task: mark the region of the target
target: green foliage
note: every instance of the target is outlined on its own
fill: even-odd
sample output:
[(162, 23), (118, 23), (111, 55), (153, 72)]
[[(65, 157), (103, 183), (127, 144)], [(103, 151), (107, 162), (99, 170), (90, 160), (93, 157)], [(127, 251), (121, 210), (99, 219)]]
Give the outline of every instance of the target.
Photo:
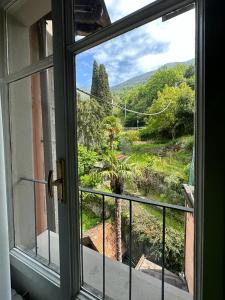
[(78, 97), (77, 113), (78, 131), (77, 129), (78, 138), (79, 142), (89, 149), (93, 149), (100, 148), (103, 143), (103, 137), (102, 120), (103, 116), (101, 113), (101, 107), (97, 101), (93, 99), (89, 100), (78, 99), (81, 97)]
[(101, 218), (97, 216), (89, 209), (83, 208), (82, 221), (83, 232), (84, 232), (92, 228), (97, 225), (101, 222)]
[(95, 95), (95, 100), (98, 101), (102, 111), (103, 115), (108, 115), (111, 113), (112, 109), (111, 103), (112, 99), (112, 96), (110, 90), (108, 78), (108, 74), (107, 73), (104, 65), (102, 64), (98, 65), (96, 61), (94, 61), (93, 65), (92, 84), (91, 89), (91, 93), (94, 97)]
[(129, 130), (121, 133), (119, 139), (119, 149), (124, 152), (129, 151), (130, 148), (133, 143), (139, 141), (139, 130)]
[(98, 95), (99, 90), (98, 92), (99, 84), (100, 84), (99, 81), (99, 67), (95, 59), (93, 63), (92, 80), (91, 91), (91, 95), (98, 97), (99, 93)]
[(134, 141), (135, 142), (139, 141), (139, 130), (129, 130), (125, 132), (124, 131), (124, 135), (128, 141), (129, 141), (132, 145)]
[(194, 65), (190, 65), (186, 70), (184, 74), (185, 79), (186, 78), (190, 78), (195, 76), (195, 66)]
[[(151, 77), (147, 83), (136, 86), (129, 90), (125, 90), (120, 96), (122, 106), (126, 102), (126, 107), (139, 112), (146, 112), (151, 105), (153, 101), (157, 96), (158, 92), (160, 92), (164, 89), (165, 85), (170, 86), (168, 87), (176, 86), (185, 81), (184, 74), (187, 68), (187, 65), (179, 64), (172, 68), (164, 68), (160, 69)], [(136, 126), (137, 122), (137, 115), (128, 111), (125, 122), (125, 126), (131, 127)], [(144, 116), (139, 116), (139, 126), (145, 125)]]
[(121, 124), (120, 119), (112, 115), (110, 116), (105, 117), (102, 123), (102, 127), (107, 137), (106, 136), (108, 143), (110, 151), (114, 149), (114, 143), (118, 140), (119, 136), (120, 133), (122, 129), (122, 125)]
[(187, 84), (194, 90), (195, 88), (195, 67), (194, 65), (190, 65), (186, 71), (185, 72), (184, 76), (186, 79)]
[(140, 135), (139, 133), (141, 141), (149, 141), (152, 137), (152, 131), (151, 133), (147, 127), (144, 128), (140, 130)]
[(110, 188), (112, 192), (118, 194), (122, 194), (124, 189), (124, 184), (125, 180), (131, 178), (131, 174), (132, 165), (128, 164), (129, 156), (128, 158), (120, 159), (116, 156), (114, 152), (110, 151), (112, 152), (110, 152), (103, 156), (104, 166), (103, 171), (102, 169), (101, 175), (103, 179), (109, 179), (110, 181)]
[(101, 179), (97, 172), (93, 172), (88, 175), (87, 174), (80, 177), (80, 184), (82, 187), (93, 188), (97, 187), (98, 185), (101, 181)]
[[(161, 264), (162, 247), (162, 218), (156, 216), (142, 206), (138, 204), (133, 204), (132, 230), (133, 238), (135, 241), (132, 246), (133, 259), (136, 264), (139, 259), (143, 254), (150, 260), (156, 263)], [(170, 270), (175, 273), (183, 272), (184, 238), (184, 234), (183, 230), (177, 230), (167, 224), (166, 231), (166, 239), (165, 256), (166, 268)], [(129, 221), (128, 204), (123, 204), (127, 207), (123, 209), (123, 224), (122, 229), (123, 231), (123, 235), (127, 237), (126, 239), (128, 242), (129, 226)]]
[(89, 150), (84, 146), (80, 145), (78, 145), (78, 173), (79, 177), (89, 174), (95, 168), (95, 164), (98, 160), (98, 155), (95, 151)]
[(149, 132), (149, 136), (154, 137), (159, 137), (174, 138), (182, 134), (189, 134), (193, 132), (194, 98), (194, 92), (186, 83), (182, 83), (177, 87), (170, 87), (166, 85), (162, 92), (158, 92), (157, 98), (153, 102), (151, 106), (148, 111), (150, 114), (158, 112), (169, 106), (162, 114), (150, 116), (151, 117), (146, 118), (147, 128)]

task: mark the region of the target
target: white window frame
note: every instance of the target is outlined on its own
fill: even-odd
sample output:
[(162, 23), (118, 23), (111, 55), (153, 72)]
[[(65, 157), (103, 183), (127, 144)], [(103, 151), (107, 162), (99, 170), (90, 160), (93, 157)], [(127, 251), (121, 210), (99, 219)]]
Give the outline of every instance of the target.
[[(196, 122), (196, 159), (195, 164), (196, 168), (195, 211), (195, 291), (194, 300), (205, 300), (205, 293), (214, 286), (208, 282), (206, 276), (210, 271), (207, 259), (207, 249), (210, 248), (208, 244), (204, 244), (204, 236), (209, 235), (207, 242), (213, 241), (213, 234), (209, 232), (209, 228), (205, 225), (206, 217), (210, 216), (210, 206), (206, 195), (216, 187), (220, 202), (224, 196), (222, 187), (214, 185), (208, 186), (206, 177), (208, 164), (207, 160), (211, 155), (207, 151), (209, 144), (213, 142), (213, 137), (209, 139), (207, 136), (209, 126), (205, 121), (213, 120), (213, 116), (205, 109), (208, 104), (205, 73), (207, 63), (205, 54), (208, 46), (210, 48), (207, 53), (214, 55), (212, 50), (216, 51), (216, 46), (211, 49), (207, 43), (212, 39), (212, 24), (207, 25), (205, 19), (209, 20), (210, 14), (210, 6), (213, 10), (212, 13), (222, 18), (222, 12), (219, 14), (220, 7), (218, 4), (223, 8), (221, 0), (217, 1), (218, 8), (209, 0), (196, 0), (197, 47), (196, 58), (197, 65)], [(111, 26), (76, 43), (74, 43), (72, 4), (72, 0), (62, 1), (53, 0), (53, 11), (56, 36), (54, 38), (54, 64), (56, 69), (55, 78), (57, 86), (58, 97), (65, 97), (72, 107), (75, 92), (70, 90), (74, 83), (74, 55), (121, 34), (155, 19), (171, 10), (192, 2), (187, 0), (177, 0), (157, 1), (145, 8), (125, 18), (116, 22)], [(79, 250), (79, 214), (78, 204), (71, 201), (64, 215), (68, 220), (70, 235), (69, 253), (77, 253), (76, 257), (70, 257), (71, 269), (69, 274), (65, 276), (65, 280), (71, 280), (69, 300), (80, 292), (79, 269), (80, 269)], [(6, 76), (6, 69), (3, 65), (3, 70), (0, 69), (0, 86), (3, 99), (8, 97), (6, 85), (9, 81), (15, 79), (14, 75)], [(6, 162), (9, 160), (7, 158), (9, 137), (7, 134), (7, 118), (6, 116), (4, 124), (5, 132)], [(9, 214), (10, 234), (13, 238), (12, 209), (12, 204), (9, 200)], [(38, 70), (40, 64), (26, 68), (25, 74), (31, 73)], [(19, 260), (20, 253), (11, 253), (12, 267), (17, 267), (13, 260)], [(4, 18), (4, 12), (0, 11), (1, 36), (4, 36), (4, 30), (1, 22)], [(74, 149), (73, 141), (69, 139), (69, 157)], [(51, 278), (49, 273), (43, 271), (41, 266), (39, 272), (46, 278)], [(67, 191), (72, 195), (76, 195), (78, 200), (78, 185), (76, 185), (76, 190)], [(6, 164), (7, 178), (7, 182), (10, 183), (10, 168)], [(0, 47), (1, 63), (5, 58), (4, 48)], [(73, 120), (73, 110), (67, 112), (68, 120)], [(88, 295), (81, 291), (79, 299), (88, 299)], [(214, 154), (215, 163), (219, 163), (219, 159), (216, 156), (216, 151), (212, 151), (211, 157)], [(29, 259), (25, 257), (20, 257), (20, 261), (30, 264)], [(223, 166), (218, 173), (212, 174), (217, 178), (222, 175)], [(67, 138), (70, 134), (75, 132), (75, 128), (68, 128)], [(217, 212), (223, 208), (222, 203), (212, 211)], [(8, 0), (1, 0), (0, 5), (6, 7)], [(4, 117), (8, 114), (7, 106), (3, 105), (4, 113)], [(224, 225), (224, 221), (219, 213), (219, 223)], [(10, 185), (8, 188), (8, 199), (11, 199)], [(220, 109), (217, 116), (221, 117), (224, 110)], [(44, 65), (49, 64), (49, 58), (43, 61)], [(223, 287), (217, 285), (221, 292)], [(69, 174), (73, 174), (72, 170), (68, 170)], [(218, 274), (212, 273), (211, 278)], [(222, 34), (222, 29), (216, 34)], [(222, 258), (222, 252), (220, 251), (220, 258)], [(217, 238), (217, 246), (220, 244)], [(216, 291), (216, 285), (214, 284), (215, 293)], [(206, 43), (206, 36), (209, 37)], [(76, 165), (76, 160), (72, 162)], [(32, 262), (37, 266), (36, 262)], [(71, 220), (78, 220), (75, 222)], [(214, 16), (213, 20), (216, 21)]]

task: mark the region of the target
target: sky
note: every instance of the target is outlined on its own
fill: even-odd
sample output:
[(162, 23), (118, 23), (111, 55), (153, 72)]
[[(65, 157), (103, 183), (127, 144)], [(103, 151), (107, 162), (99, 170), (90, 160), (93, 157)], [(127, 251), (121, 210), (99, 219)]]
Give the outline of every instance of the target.
[[(156, 69), (165, 64), (171, 62), (181, 62), (194, 58), (195, 54), (195, 12), (192, 10), (165, 22), (161, 22), (161, 18), (131, 31), (93, 48), (78, 55), (76, 59), (77, 83), (78, 87), (90, 89), (91, 83), (93, 59), (94, 59), (100, 64), (104, 64), (108, 73), (110, 86), (114, 86), (131, 78)], [(154, 1), (146, 0), (105, 0), (112, 23), (113, 22)]]

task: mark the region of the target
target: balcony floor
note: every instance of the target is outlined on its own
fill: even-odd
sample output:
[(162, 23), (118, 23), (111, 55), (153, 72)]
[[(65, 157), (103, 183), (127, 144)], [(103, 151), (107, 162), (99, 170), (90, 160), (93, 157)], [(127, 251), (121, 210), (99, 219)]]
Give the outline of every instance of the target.
[[(106, 295), (107, 295), (106, 299), (123, 300), (128, 300), (129, 286), (129, 267), (126, 265), (112, 260), (106, 257), (105, 262), (105, 273)], [(103, 288), (103, 269), (102, 265), (103, 260), (103, 256), (95, 251), (83, 246), (83, 265), (85, 286), (91, 291), (101, 297), (101, 292)], [(161, 300), (161, 280), (158, 279), (148, 274), (132, 269), (132, 300)], [(181, 289), (175, 287), (169, 284), (165, 283), (165, 300), (192, 300), (193, 296)], [(48, 260), (48, 235), (46, 231), (38, 237), (38, 254)], [(54, 264), (59, 265), (58, 234), (52, 233), (51, 231), (51, 259)]]

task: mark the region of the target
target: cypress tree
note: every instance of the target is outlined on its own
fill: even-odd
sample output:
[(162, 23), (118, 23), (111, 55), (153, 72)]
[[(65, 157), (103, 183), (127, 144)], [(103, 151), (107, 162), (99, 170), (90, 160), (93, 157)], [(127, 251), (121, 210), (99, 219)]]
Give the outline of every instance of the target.
[(112, 96), (110, 90), (108, 78), (108, 74), (107, 73), (104, 65), (103, 64), (99, 65), (94, 59), (93, 67), (92, 80), (91, 91), (91, 95), (95, 96), (96, 98), (95, 100), (99, 103), (102, 109), (103, 115), (108, 116), (106, 115), (110, 115), (112, 111), (112, 107), (110, 103), (112, 102)]
[(92, 80), (91, 93), (92, 95), (97, 97), (99, 96), (98, 92), (99, 90), (99, 67), (95, 59), (93, 65)]
[(107, 73), (104, 65), (102, 63), (99, 67), (99, 88), (98, 90), (99, 98), (103, 100), (102, 101), (101, 105), (103, 106), (104, 111), (106, 115), (110, 115), (112, 111), (112, 107), (111, 104), (112, 100), (112, 96), (110, 90), (108, 78), (108, 74)]

